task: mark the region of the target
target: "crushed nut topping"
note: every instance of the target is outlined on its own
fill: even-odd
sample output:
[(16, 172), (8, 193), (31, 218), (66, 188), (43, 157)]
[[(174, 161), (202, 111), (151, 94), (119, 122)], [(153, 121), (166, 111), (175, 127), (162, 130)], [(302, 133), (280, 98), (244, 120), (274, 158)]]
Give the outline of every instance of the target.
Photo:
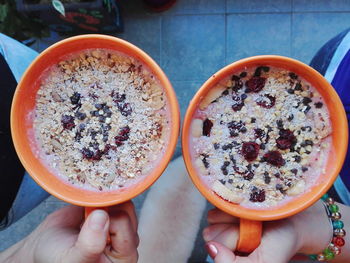
[[(266, 66), (260, 66), (256, 68), (246, 68), (240, 72), (235, 72), (229, 77), (221, 81), (209, 91), (209, 98), (204, 97), (195, 113), (191, 128), (192, 159), (201, 158), (204, 162), (198, 170), (202, 178), (213, 191), (226, 200), (247, 206), (260, 207), (274, 206), (294, 196), (302, 193), (315, 182), (318, 176), (323, 173), (330, 149), (331, 141), (331, 128), (328, 110), (321, 95), (306, 80), (294, 73), (284, 69)], [(194, 162), (196, 166), (200, 162)]]
[(128, 186), (147, 175), (159, 161), (165, 149), (169, 133), (169, 120), (166, 94), (156, 78), (142, 63), (135, 59), (115, 51), (103, 49), (88, 49), (80, 53), (72, 54), (51, 69), (43, 79), (37, 94), (33, 125), (36, 143), (39, 147), (39, 154), (49, 168), (55, 173), (73, 184), (91, 189), (106, 190), (112, 190)]

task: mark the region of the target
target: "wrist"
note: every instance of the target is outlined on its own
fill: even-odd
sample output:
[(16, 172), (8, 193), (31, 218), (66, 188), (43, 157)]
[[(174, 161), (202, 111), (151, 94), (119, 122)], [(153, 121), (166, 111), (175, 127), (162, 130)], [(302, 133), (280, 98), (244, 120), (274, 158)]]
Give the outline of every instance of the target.
[(296, 230), (298, 245), (297, 252), (305, 254), (316, 254), (324, 250), (329, 244), (332, 239), (333, 235), (333, 229), (322, 201), (319, 201), (306, 210), (296, 216), (292, 217), (292, 221)]

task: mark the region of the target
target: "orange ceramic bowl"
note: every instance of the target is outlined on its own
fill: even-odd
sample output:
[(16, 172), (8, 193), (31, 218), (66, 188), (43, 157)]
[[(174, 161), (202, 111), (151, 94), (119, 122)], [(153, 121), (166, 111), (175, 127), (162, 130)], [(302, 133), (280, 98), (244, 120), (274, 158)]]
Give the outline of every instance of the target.
[[(186, 113), (183, 125), (182, 136), (182, 143), (183, 155), (187, 169), (192, 180), (195, 185), (206, 199), (210, 201), (213, 205), (230, 214), (245, 219), (261, 221), (281, 219), (295, 214), (307, 208), (320, 199), (323, 194), (331, 187), (337, 176), (342, 166), (346, 153), (348, 142), (348, 131), (346, 115), (341, 101), (333, 88), (322, 75), (307, 65), (293, 59), (279, 56), (268, 55), (252, 57), (240, 60), (229, 65), (220, 70), (209, 78), (202, 86), (192, 99)], [(333, 141), (332, 149), (326, 167), (326, 171), (312, 188), (283, 205), (264, 210), (260, 210), (248, 208), (224, 200), (217, 195), (211, 190), (207, 188), (200, 178), (192, 162), (190, 155), (189, 136), (192, 117), (199, 104), (211, 88), (215, 86), (219, 81), (227, 77), (233, 73), (244, 69), (244, 67), (256, 67), (262, 65), (273, 66), (283, 68), (291, 71), (302, 77), (318, 90), (325, 100), (330, 113), (330, 117), (333, 131), (331, 136)]]
[[(102, 35), (82, 35), (66, 39), (51, 46), (41, 53), (32, 63), (26, 71), (18, 85), (13, 99), (11, 113), (11, 129), (14, 145), (18, 155), (24, 167), (35, 181), (43, 188), (51, 194), (64, 201), (77, 205), (88, 207), (100, 207), (109, 206), (124, 202), (131, 199), (140, 194), (154, 183), (163, 172), (171, 158), (175, 149), (179, 132), (180, 119), (178, 104), (175, 93), (167, 77), (161, 69), (152, 58), (139, 48), (123, 40), (114, 37)], [(34, 139), (27, 133), (32, 127), (32, 122), (27, 119), (28, 113), (34, 109), (35, 105), (36, 94), (40, 86), (42, 74), (47, 69), (61, 61), (68, 54), (90, 48), (102, 48), (118, 51), (135, 58), (145, 64), (153, 73), (160, 82), (166, 93), (169, 104), (171, 132), (167, 148), (161, 161), (155, 169), (141, 181), (133, 186), (128, 188), (114, 191), (102, 192), (97, 192), (78, 188), (63, 181), (50, 172), (34, 155), (30, 145)]]

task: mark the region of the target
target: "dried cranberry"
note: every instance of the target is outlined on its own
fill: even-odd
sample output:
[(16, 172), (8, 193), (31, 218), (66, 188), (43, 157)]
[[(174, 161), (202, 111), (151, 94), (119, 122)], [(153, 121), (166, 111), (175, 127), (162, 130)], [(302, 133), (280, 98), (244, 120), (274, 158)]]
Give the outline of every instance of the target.
[(260, 77), (254, 76), (246, 82), (247, 89), (246, 90), (247, 93), (251, 92), (255, 92), (256, 93), (260, 91), (264, 88), (266, 80), (266, 78), (262, 77)]
[(250, 171), (251, 172), (246, 173), (248, 174), (243, 175), (243, 178), (246, 180), (251, 181), (253, 179), (254, 175), (254, 173)]
[(284, 165), (285, 164), (285, 160), (282, 157), (281, 153), (277, 151), (269, 151), (263, 156), (263, 160), (264, 160), (270, 164), (274, 166), (280, 167)]
[(68, 115), (63, 115), (61, 120), (62, 126), (63, 124), (64, 129), (73, 130), (71, 129), (75, 127), (74, 118), (75, 117)]
[(202, 134), (205, 136), (209, 137), (210, 135), (211, 130), (213, 126), (213, 122), (211, 120), (207, 119), (203, 122)]
[(78, 104), (80, 100), (81, 96), (81, 94), (77, 92), (74, 92), (72, 96), (70, 98), (72, 104)]
[(118, 135), (113, 139), (115, 139), (115, 143), (117, 146), (121, 146), (123, 143), (125, 141), (129, 139), (130, 128), (127, 126), (124, 127), (120, 129), (122, 130), (120, 130)]
[(293, 132), (287, 129), (281, 129), (279, 133), (280, 137), (278, 137), (276, 141), (278, 149), (284, 150), (289, 149), (295, 145), (297, 141), (295, 136), (294, 136)]
[(275, 101), (276, 101), (275, 97), (272, 96), (268, 94), (266, 95), (264, 95), (259, 98), (258, 97), (257, 104), (260, 106), (264, 108), (271, 108), (275, 105)]
[(264, 202), (266, 197), (265, 196), (265, 191), (262, 189), (253, 189), (250, 195), (250, 201), (255, 202)]
[(123, 116), (128, 116), (132, 113), (132, 109), (130, 104), (128, 103), (119, 102), (118, 101), (117, 106), (119, 110)]
[(317, 102), (314, 104), (316, 108), (322, 108), (323, 104), (322, 102)]
[(242, 154), (247, 161), (252, 161), (256, 159), (259, 153), (260, 146), (257, 143), (253, 142), (244, 142), (242, 146), (242, 151), (241, 149)]

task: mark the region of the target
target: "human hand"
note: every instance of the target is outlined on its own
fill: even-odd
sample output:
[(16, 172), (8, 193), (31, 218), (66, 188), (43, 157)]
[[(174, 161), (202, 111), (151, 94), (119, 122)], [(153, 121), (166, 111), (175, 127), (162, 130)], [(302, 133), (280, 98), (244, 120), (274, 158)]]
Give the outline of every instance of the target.
[(323, 250), (328, 244), (332, 236), (332, 230), (324, 207), (321, 202), (317, 202), (316, 204), (299, 214), (283, 220), (267, 222), (263, 222), (263, 234), (261, 242), (258, 248), (252, 252), (249, 256), (245, 257), (236, 256), (232, 251), (235, 251), (239, 233), (239, 219), (229, 215), (217, 209), (214, 209), (208, 212), (208, 221), (210, 225), (203, 230), (203, 239), (207, 242), (206, 247), (210, 256), (218, 263), (234, 262), (241, 263), (265, 263), (269, 262), (280, 263), (286, 263), (297, 253), (315, 254)]
[[(138, 257), (137, 248), (139, 241), (137, 233), (137, 220), (132, 202), (126, 203), (109, 208), (108, 214), (102, 210), (94, 210), (83, 223), (84, 208), (73, 206), (65, 207), (53, 213), (46, 218), (31, 235), (26, 238), (14, 256), (16, 260), (11, 262), (59, 263), (116, 263), (137, 262)], [(111, 244), (107, 245), (107, 238), (110, 232)]]

